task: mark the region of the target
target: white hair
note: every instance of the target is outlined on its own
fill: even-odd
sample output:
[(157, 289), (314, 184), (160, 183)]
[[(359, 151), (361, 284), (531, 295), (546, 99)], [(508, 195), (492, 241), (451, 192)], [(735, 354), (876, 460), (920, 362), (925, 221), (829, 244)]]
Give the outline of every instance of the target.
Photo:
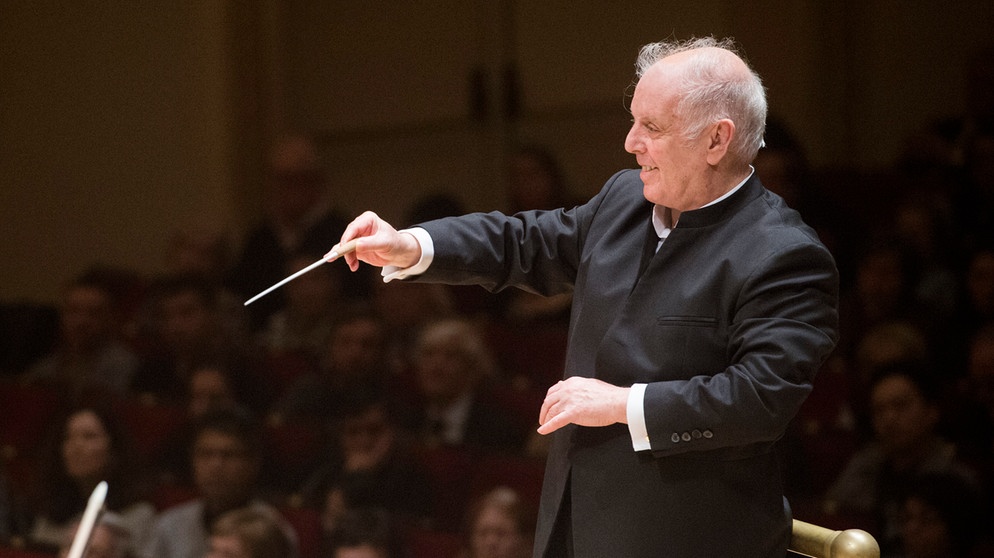
[(745, 162), (751, 162), (762, 145), (767, 112), (765, 91), (760, 78), (747, 64), (748, 74), (744, 75), (731, 64), (729, 53), (740, 59), (733, 40), (703, 37), (680, 41), (650, 43), (642, 47), (635, 64), (637, 80), (641, 78), (652, 66), (664, 58), (680, 52), (695, 51), (682, 76), (677, 111), (683, 122), (685, 137), (689, 140), (698, 138), (708, 126), (722, 119), (731, 119), (735, 124), (736, 133), (728, 150)]

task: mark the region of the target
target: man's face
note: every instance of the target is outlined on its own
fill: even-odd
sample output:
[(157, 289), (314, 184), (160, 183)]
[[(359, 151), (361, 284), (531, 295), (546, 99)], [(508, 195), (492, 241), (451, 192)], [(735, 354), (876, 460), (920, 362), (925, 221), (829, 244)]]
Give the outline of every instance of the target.
[(913, 382), (902, 375), (893, 375), (879, 381), (871, 393), (871, 404), (872, 422), (877, 438), (886, 450), (891, 453), (902, 453), (912, 449), (932, 433), (937, 417), (937, 411), (921, 394)]
[(678, 62), (680, 54), (659, 61), (643, 75), (635, 89), (631, 105), (633, 124), (626, 138), (625, 150), (635, 155), (642, 170), (640, 177), (644, 184), (644, 196), (650, 202), (681, 211), (696, 209), (718, 197), (722, 192), (709, 191), (707, 184), (707, 133), (694, 140), (688, 140), (683, 136), (684, 124), (677, 113), (678, 97), (673, 83), (679, 79)]
[(67, 292), (61, 315), (61, 323), (64, 340), (73, 350), (80, 351), (93, 350), (111, 336), (113, 317), (110, 300), (107, 294), (99, 289), (87, 286), (77, 286)]
[(191, 291), (177, 293), (166, 298), (162, 303), (163, 315), (163, 337), (171, 347), (187, 350), (200, 344), (207, 338), (212, 326), (212, 315), (197, 293)]
[(111, 439), (97, 415), (89, 410), (74, 414), (68, 421), (65, 436), (62, 443), (62, 452), (67, 474), (74, 479), (87, 479), (98, 478), (109, 468), (111, 457)]
[(256, 478), (257, 463), (238, 439), (225, 433), (207, 430), (199, 435), (195, 442), (192, 459), (195, 484), (205, 499), (212, 505), (220, 509), (240, 504), (249, 496)]

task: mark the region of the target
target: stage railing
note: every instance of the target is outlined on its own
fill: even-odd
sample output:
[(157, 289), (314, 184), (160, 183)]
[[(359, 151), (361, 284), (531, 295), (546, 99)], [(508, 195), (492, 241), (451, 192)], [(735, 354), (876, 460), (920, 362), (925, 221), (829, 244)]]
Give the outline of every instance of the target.
[(857, 529), (838, 531), (794, 519), (789, 550), (795, 553), (815, 558), (880, 558), (880, 549), (874, 537), (865, 531)]

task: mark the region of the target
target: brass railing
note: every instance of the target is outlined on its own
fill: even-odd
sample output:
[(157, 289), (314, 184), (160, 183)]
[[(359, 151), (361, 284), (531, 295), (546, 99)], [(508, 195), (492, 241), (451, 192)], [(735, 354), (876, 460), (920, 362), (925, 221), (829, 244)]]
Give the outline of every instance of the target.
[(794, 519), (789, 549), (795, 553), (815, 558), (880, 558), (880, 549), (874, 537), (865, 531), (857, 529), (851, 529), (843, 531), (837, 531)]

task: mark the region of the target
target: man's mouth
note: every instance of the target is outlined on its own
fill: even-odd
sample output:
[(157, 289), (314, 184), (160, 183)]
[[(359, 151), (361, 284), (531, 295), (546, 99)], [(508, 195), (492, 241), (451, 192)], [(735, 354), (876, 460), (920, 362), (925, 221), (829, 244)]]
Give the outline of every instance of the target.
[(642, 165), (642, 167), (641, 167), (643, 172), (647, 172), (658, 169), (657, 168), (657, 167)]

